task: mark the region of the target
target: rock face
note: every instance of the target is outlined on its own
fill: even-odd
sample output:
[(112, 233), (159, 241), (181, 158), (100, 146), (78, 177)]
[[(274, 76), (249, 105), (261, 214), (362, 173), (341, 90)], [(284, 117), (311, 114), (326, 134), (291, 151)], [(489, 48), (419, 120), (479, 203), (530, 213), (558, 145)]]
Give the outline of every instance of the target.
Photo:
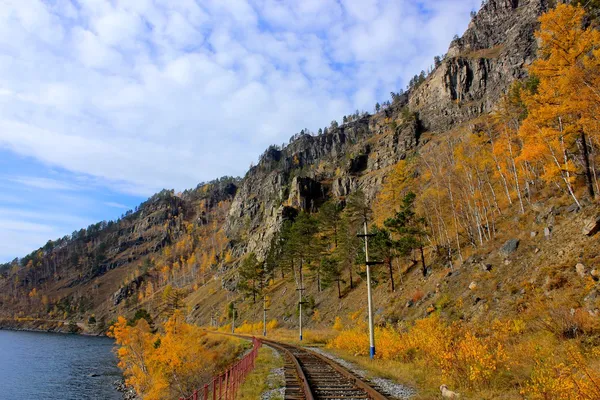
[(466, 121), (491, 110), (495, 103), (515, 79), (526, 77), (525, 67), (534, 60), (537, 48), (534, 36), (538, 16), (548, 8), (545, 0), (489, 0), (471, 22), (468, 29), (462, 37), (453, 41), (443, 62), (411, 96), (409, 102), (411, 110), (418, 113), (424, 128), (428, 130), (441, 131), (450, 129), (453, 125)]
[(326, 199), (333, 198), (341, 201), (355, 190), (362, 189), (370, 200), (375, 196), (385, 177), (385, 169), (403, 159), (418, 147), (420, 136), (425, 131), (443, 131), (489, 111), (514, 80), (526, 76), (525, 67), (534, 59), (537, 47), (533, 33), (539, 16), (547, 7), (545, 0), (488, 0), (472, 22), (462, 38), (453, 41), (443, 62), (417, 89), (399, 96), (393, 105), (377, 114), (367, 116), (335, 128), (320, 136), (300, 135), (283, 148), (271, 148), (264, 153), (259, 163), (246, 174), (231, 208), (226, 228), (230, 237), (239, 239), (235, 250), (238, 255), (248, 251), (255, 251), (260, 257), (265, 255), (273, 236), (282, 223), (285, 207), (315, 211)]
[[(319, 136), (301, 135), (283, 149), (271, 148), (263, 155), (259, 163), (247, 173), (231, 206), (226, 227), (228, 236), (240, 244), (235, 248), (238, 254), (248, 251), (255, 251), (260, 257), (265, 255), (274, 234), (278, 231), (288, 207), (298, 210), (316, 211), (323, 202), (330, 198), (342, 199), (360, 187), (372, 198), (376, 193), (383, 180), (382, 170), (398, 162), (417, 146), (419, 129), (417, 120), (409, 116), (402, 117), (402, 107), (396, 106), (386, 110), (385, 114), (366, 117), (330, 130)], [(399, 124), (386, 124), (385, 119), (399, 120)], [(240, 239), (245, 237), (244, 244)]]

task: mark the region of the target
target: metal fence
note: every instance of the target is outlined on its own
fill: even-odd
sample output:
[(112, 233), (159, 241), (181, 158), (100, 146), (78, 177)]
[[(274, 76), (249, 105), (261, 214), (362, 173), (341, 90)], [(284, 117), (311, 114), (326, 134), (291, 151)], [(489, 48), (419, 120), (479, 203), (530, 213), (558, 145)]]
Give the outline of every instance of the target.
[(180, 397), (180, 400), (234, 400), (240, 387), (247, 375), (251, 372), (255, 365), (255, 361), (258, 355), (258, 351), (262, 344), (260, 340), (252, 338), (253, 347), (251, 351), (221, 374), (213, 377), (211, 383), (205, 384), (203, 388), (194, 391), (192, 395), (188, 397)]

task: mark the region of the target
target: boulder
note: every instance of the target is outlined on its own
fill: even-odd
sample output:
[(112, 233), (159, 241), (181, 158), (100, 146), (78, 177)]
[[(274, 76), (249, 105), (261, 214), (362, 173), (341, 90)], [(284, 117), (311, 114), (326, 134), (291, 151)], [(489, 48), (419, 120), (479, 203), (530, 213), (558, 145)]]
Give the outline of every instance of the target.
[(469, 288), (471, 290), (475, 290), (477, 287), (477, 283), (474, 281), (470, 283)]
[(584, 278), (586, 275), (586, 270), (585, 266), (581, 263), (578, 263), (575, 267), (577, 273), (580, 277)]
[(487, 263), (481, 263), (481, 267), (482, 271), (488, 272), (492, 270), (492, 265)]
[(589, 219), (588, 219), (583, 229), (582, 228), (582, 233), (587, 236), (592, 236), (596, 234), (596, 233), (600, 231), (600, 215), (597, 216)]
[(502, 253), (506, 255), (510, 255), (516, 251), (519, 245), (520, 241), (519, 239), (510, 239), (503, 245), (500, 251)]
[(579, 212), (580, 209), (578, 205), (574, 203), (574, 204), (571, 205), (565, 208), (565, 211), (568, 213), (574, 213)]
[(590, 274), (595, 281), (596, 281), (600, 280), (600, 271), (597, 269), (592, 269), (590, 273)]
[(533, 231), (531, 232), (530, 233), (530, 237), (533, 238), (537, 236), (538, 232), (534, 231)]
[(546, 239), (550, 239), (551, 237), (551, 227), (547, 226), (549, 227), (544, 228), (544, 235)]

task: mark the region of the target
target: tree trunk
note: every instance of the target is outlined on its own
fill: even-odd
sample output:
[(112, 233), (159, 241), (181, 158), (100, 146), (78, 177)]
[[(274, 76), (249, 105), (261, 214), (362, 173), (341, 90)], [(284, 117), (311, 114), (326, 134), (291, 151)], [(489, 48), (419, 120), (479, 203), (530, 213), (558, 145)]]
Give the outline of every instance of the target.
[(353, 277), (352, 270), (352, 266), (350, 263), (349, 268), (350, 285), (351, 290), (352, 288), (353, 290)]
[(427, 275), (427, 267), (425, 262), (424, 251), (423, 246), (420, 246), (420, 251), (422, 267), (422, 272), (424, 277), (428, 276)]
[(390, 257), (388, 257), (386, 261), (387, 261), (388, 265), (390, 278), (391, 288), (392, 292), (395, 292), (395, 285), (393, 273), (392, 258)]
[(341, 293), (340, 278), (335, 279), (337, 280), (338, 295), (338, 299), (341, 299), (342, 297)]
[(581, 129), (580, 136), (582, 155), (585, 170), (586, 184), (590, 198), (593, 200), (595, 198), (594, 185), (592, 174), (592, 169), (590, 163), (590, 158), (588, 146), (586, 136), (583, 130)]
[(318, 269), (317, 272), (317, 280), (318, 292), (321, 292), (322, 291), (321, 284), (320, 273), (320, 269)]

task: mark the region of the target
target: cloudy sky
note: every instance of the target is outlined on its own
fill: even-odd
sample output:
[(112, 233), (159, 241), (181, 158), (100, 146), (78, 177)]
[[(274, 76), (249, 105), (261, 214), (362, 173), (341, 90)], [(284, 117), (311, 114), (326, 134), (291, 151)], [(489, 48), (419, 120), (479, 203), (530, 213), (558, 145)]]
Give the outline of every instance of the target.
[(53, 239), (100, 220), (115, 218), (161, 188), (184, 189), (222, 175), (241, 175), (269, 144), (281, 144), (304, 127), (314, 131), (357, 109), (371, 111), (376, 101), (387, 100), (390, 91), (405, 87), (409, 77), (431, 65), (433, 56), (445, 52), (453, 35), (465, 31), (471, 10), (478, 8), (479, 0), (0, 0), (0, 262), (21, 256)]

